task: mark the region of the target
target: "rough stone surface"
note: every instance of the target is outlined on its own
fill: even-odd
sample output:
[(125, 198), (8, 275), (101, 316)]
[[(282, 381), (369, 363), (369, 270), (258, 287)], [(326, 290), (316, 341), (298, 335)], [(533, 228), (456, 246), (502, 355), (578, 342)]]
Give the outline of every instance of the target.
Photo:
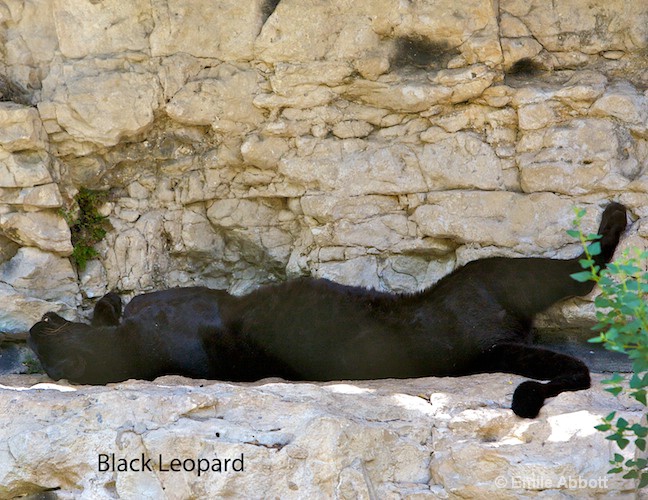
[(144, 1), (136, 1), (126, 4), (116, 1), (94, 3), (90, 2), (83, 3), (72, 0), (56, 1), (52, 12), (56, 30), (60, 52), (67, 58), (73, 59), (125, 52), (147, 50), (149, 46), (148, 37), (153, 26), (151, 13)]
[(22, 245), (29, 246), (36, 246), (49, 251), (63, 255), (70, 255), (73, 249), (70, 240), (70, 232), (68, 226), (63, 218), (52, 213), (46, 212), (39, 212), (35, 213), (12, 213), (0, 216), (0, 228), (5, 235)]
[[(507, 408), (519, 377), (493, 374), (459, 378), (294, 384), (271, 380), (249, 385), (194, 381), (168, 376), (151, 383), (132, 381), (106, 387), (70, 386), (30, 375), (0, 378), (0, 495), (6, 498), (54, 489), (57, 498), (312, 498), (593, 498), (624, 498), (632, 492), (633, 482), (606, 474), (611, 445), (594, 427), (610, 410), (620, 408), (629, 421), (641, 416), (639, 409), (604, 392), (598, 377), (592, 390), (562, 394), (549, 402), (536, 420), (519, 419)], [(100, 470), (100, 454), (133, 461), (136, 471)], [(229, 459), (227, 471), (172, 470), (172, 459), (179, 459), (188, 470), (202, 458), (209, 466)], [(150, 460), (150, 470), (140, 470), (142, 454)]]
[(180, 53), (186, 53), (193, 56), (226, 60), (248, 60), (252, 58), (253, 46), (261, 25), (261, 0), (254, 0), (244, 5), (235, 0), (222, 0), (217, 3), (205, 2), (198, 8), (181, 0), (155, 0), (149, 5), (139, 6), (138, 11), (153, 16), (154, 26), (147, 44), (153, 56), (165, 56)]
[(44, 149), (47, 139), (40, 117), (36, 109), (9, 102), (2, 102), (0, 105), (0, 121), (3, 125), (0, 131), (0, 146), (7, 151), (17, 151), (29, 149)]
[(22, 247), (10, 260), (0, 266), (0, 278), (2, 282), (11, 285), (15, 289), (41, 298), (45, 300), (68, 300), (72, 299), (71, 306), (76, 305), (74, 299), (78, 291), (76, 274), (68, 258), (55, 256), (51, 253), (32, 247)]
[(25, 338), (26, 332), (47, 312), (51, 311), (62, 313), (67, 317), (71, 318), (69, 307), (65, 308), (64, 304), (45, 300), (34, 297), (17, 290), (10, 285), (0, 282), (0, 300), (3, 306), (0, 310), (0, 321), (2, 322), (3, 338)]
[(39, 373), (41, 370), (41, 366), (34, 352), (24, 343), (19, 342), (8, 342), (3, 345), (2, 352), (0, 356), (0, 375), (15, 374)]
[(12, 154), (0, 149), (0, 185), (4, 188), (30, 187), (52, 182), (53, 178), (49, 169), (50, 163), (48, 156), (43, 151), (29, 152), (24, 152)]
[[(415, 210), (413, 218), (424, 235), (436, 238), (450, 239), (463, 243), (473, 243), (483, 246), (503, 247), (511, 250), (525, 252), (532, 248), (541, 249), (548, 252), (566, 245), (570, 240), (565, 231), (570, 228), (573, 217), (572, 203), (552, 193), (538, 193), (530, 195), (506, 192), (477, 193), (473, 191), (461, 191), (450, 193), (431, 193), (427, 195), (426, 202)], [(545, 225), (542, 214), (551, 211), (556, 225), (549, 227)]]
[[(143, 131), (152, 124), (154, 112), (158, 106), (158, 85), (156, 76), (131, 72), (109, 72), (92, 75), (85, 75), (69, 80), (64, 77), (55, 82), (45, 81), (44, 85), (53, 85), (54, 89), (50, 99), (43, 102), (45, 109), (53, 112), (58, 126), (74, 140), (81, 142), (89, 142), (104, 146), (114, 146), (122, 139), (127, 139)], [(73, 67), (63, 67), (63, 73), (76, 71)], [(53, 74), (48, 78), (56, 78)], [(47, 116), (45, 110), (42, 115)]]

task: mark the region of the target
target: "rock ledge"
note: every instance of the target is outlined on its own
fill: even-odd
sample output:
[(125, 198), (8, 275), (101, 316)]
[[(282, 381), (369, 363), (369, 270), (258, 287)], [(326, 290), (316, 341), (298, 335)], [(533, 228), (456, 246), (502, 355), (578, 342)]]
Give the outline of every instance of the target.
[(606, 475), (612, 445), (593, 426), (614, 409), (636, 420), (642, 413), (628, 401), (619, 401), (603, 391), (596, 374), (592, 390), (562, 394), (549, 402), (536, 420), (519, 419), (509, 409), (512, 393), (522, 378), (499, 373), (467, 377), (321, 383), (290, 383), (271, 379), (252, 384), (237, 384), (163, 377), (153, 382), (132, 381), (103, 387), (56, 385), (43, 376), (10, 376), (0, 379), (0, 497), (7, 498), (53, 490), (52, 497), (81, 499), (148, 498), (487, 498), (553, 497), (618, 498), (624, 494), (633, 495), (633, 482)]

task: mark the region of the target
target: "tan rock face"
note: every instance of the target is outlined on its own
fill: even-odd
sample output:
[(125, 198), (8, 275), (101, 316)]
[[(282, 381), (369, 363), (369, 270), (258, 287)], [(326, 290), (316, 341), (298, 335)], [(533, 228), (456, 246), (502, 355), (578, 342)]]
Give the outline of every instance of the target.
[(8, 152), (33, 149), (44, 149), (47, 139), (41, 120), (36, 109), (27, 107), (9, 102), (0, 103), (0, 121), (3, 125), (0, 135), (0, 146)]
[(36, 186), (52, 182), (53, 178), (50, 172), (50, 159), (43, 151), (22, 151), (17, 153), (11, 154), (7, 151), (0, 151), (0, 183), (3, 188), (24, 188)]
[[(596, 383), (593, 390), (562, 394), (548, 403), (536, 420), (519, 419), (507, 407), (520, 377), (493, 374), (459, 378), (314, 384), (264, 381), (251, 386), (195, 381), (169, 376), (150, 383), (132, 381), (105, 388), (43, 383), (28, 377), (0, 380), (0, 457), (0, 496), (13, 497), (56, 488), (59, 498), (222, 498), (267, 496), (285, 498), (438, 498), (455, 497), (524, 498), (566, 495), (575, 499), (603, 495), (617, 497), (633, 486), (630, 481), (607, 475), (610, 443), (593, 427), (619, 403)], [(623, 414), (630, 420), (641, 417), (637, 408), (624, 407)]]
[(192, 56), (225, 60), (251, 60), (253, 45), (260, 29), (262, 18), (260, 9), (262, 2), (258, 0), (244, 4), (234, 0), (222, 0), (216, 3), (206, 2), (200, 5), (190, 5), (181, 0), (161, 1), (156, 0), (149, 5), (141, 7), (141, 13), (152, 15), (154, 23), (148, 42), (153, 56), (165, 56), (181, 53), (186, 53)]
[[(646, 26), (636, 22), (639, 18), (644, 18), (646, 11), (646, 5), (628, 6), (621, 0), (604, 3), (591, 3), (586, 6), (578, 1), (565, 2), (555, 8), (541, 0), (526, 2), (518, 0), (504, 0), (501, 5), (502, 10), (521, 22), (548, 51), (579, 52), (585, 54), (594, 54), (604, 51), (632, 51), (632, 47), (638, 47), (645, 43)], [(621, 16), (616, 14), (623, 11)]]
[(73, 59), (149, 49), (148, 37), (153, 26), (153, 21), (150, 9), (144, 1), (136, 1), (125, 4), (115, 1), (94, 3), (90, 2), (77, 2), (73, 0), (63, 0), (54, 2), (53, 17), (61, 53), (67, 58)]
[(0, 235), (0, 280), (3, 309), (0, 315), (0, 329), (2, 336), (23, 337), (30, 327), (46, 312), (51, 310), (74, 316), (79, 302), (77, 277), (68, 258), (73, 251), (69, 226), (58, 211), (63, 205), (63, 198), (57, 183), (58, 175), (56, 160), (47, 152), (48, 140), (41, 118), (35, 108), (3, 101), (0, 105)]
[(246, 123), (257, 126), (262, 120), (263, 114), (253, 103), (254, 94), (258, 92), (258, 73), (253, 70), (240, 70), (231, 65), (221, 65), (214, 71), (209, 71), (209, 76), (204, 79), (188, 83), (175, 95), (166, 107), (166, 111), (169, 116), (180, 123), (195, 125), (212, 125), (217, 126), (221, 120), (238, 123)]
[[(550, 193), (539, 193), (532, 196), (506, 192), (477, 193), (469, 192), (460, 193), (430, 193), (426, 198), (426, 203), (415, 210), (413, 218), (424, 235), (439, 238), (449, 238), (464, 243), (476, 243), (481, 245), (523, 249), (532, 247), (550, 250), (566, 244), (569, 240), (565, 232), (573, 216), (570, 202)], [(561, 224), (565, 229), (556, 231), (556, 227), (546, 228), (540, 214), (551, 210), (556, 220), (556, 225)]]
[(0, 216), (0, 227), (4, 233), (18, 243), (27, 246), (33, 246), (64, 255), (70, 255), (72, 251), (72, 245), (70, 241), (70, 232), (68, 226), (63, 218), (52, 213), (41, 212), (39, 213), (12, 213)]
[[(81, 296), (73, 287), (47, 301), (71, 305), (113, 289), (128, 295), (164, 287), (203, 284), (242, 293), (263, 282), (310, 274), (387, 290), (412, 291), (429, 285), (456, 265), (487, 255), (573, 256), (578, 250), (564, 232), (570, 227), (573, 205), (589, 208), (586, 230), (594, 229), (603, 205), (612, 198), (626, 202), (636, 220), (632, 239), (643, 246), (648, 189), (648, 73), (645, 68), (648, 13), (645, 3), (568, 0), (557, 6), (541, 1), (370, 1), (224, 0), (193, 3), (171, 0), (120, 2), (55, 1), (44, 5), (28, 2), (0, 7), (3, 43), (0, 115), (0, 233), (8, 245), (0, 260), (9, 262), (19, 249), (38, 249), (57, 261), (72, 251), (62, 213), (79, 187), (109, 190), (109, 202), (101, 209), (113, 228), (96, 248), (99, 255), (79, 277)], [(549, 323), (581, 325), (592, 314), (576, 306), (549, 314)], [(28, 298), (43, 300), (33, 288), (14, 291)]]
[(143, 131), (152, 124), (154, 111), (158, 108), (158, 83), (154, 76), (147, 74), (109, 72), (94, 76), (89, 76), (62, 82), (54, 91), (51, 103), (59, 126), (69, 134), (74, 140), (93, 143), (103, 146), (114, 146), (122, 139), (126, 139)]

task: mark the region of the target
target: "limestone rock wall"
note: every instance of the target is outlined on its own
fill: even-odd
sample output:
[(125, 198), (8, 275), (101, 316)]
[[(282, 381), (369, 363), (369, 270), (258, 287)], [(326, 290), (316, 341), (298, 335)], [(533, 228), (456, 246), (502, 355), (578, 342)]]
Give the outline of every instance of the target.
[[(648, 236), (648, 3), (617, 0), (567, 0), (558, 4), (541, 0), (428, 0), (410, 3), (397, 0), (216, 0), (90, 1), (82, 0), (2, 0), (0, 4), (0, 167), (0, 296), (0, 331), (19, 334), (45, 310), (56, 309), (72, 316), (92, 299), (112, 288), (126, 294), (179, 285), (204, 284), (241, 293), (260, 283), (306, 274), (384, 289), (412, 291), (429, 285), (457, 265), (488, 254), (566, 256), (579, 252), (564, 232), (570, 227), (573, 205), (588, 207), (587, 229), (594, 229), (604, 201), (616, 198), (630, 207), (635, 222), (625, 243), (645, 246)], [(102, 209), (113, 227), (98, 248), (100, 256), (79, 273), (67, 261), (72, 249), (67, 225), (61, 214), (80, 187), (107, 190), (110, 198)], [(577, 324), (588, 312), (573, 303), (548, 315), (547, 324)]]
[[(597, 376), (592, 390), (558, 395), (544, 407), (538, 420), (519, 419), (507, 407), (520, 377), (496, 374), (459, 378), (317, 384), (288, 384), (271, 380), (252, 385), (217, 383), (165, 377), (153, 382), (130, 382), (104, 387), (54, 385), (29, 376), (0, 379), (0, 497), (10, 499), (50, 491), (53, 499), (165, 498), (410, 499), (624, 498), (646, 498), (635, 490), (633, 482), (607, 473), (615, 446), (593, 427), (613, 409), (633, 423), (642, 417), (641, 407), (615, 398), (604, 391)], [(623, 453), (630, 459), (636, 451), (629, 446)]]

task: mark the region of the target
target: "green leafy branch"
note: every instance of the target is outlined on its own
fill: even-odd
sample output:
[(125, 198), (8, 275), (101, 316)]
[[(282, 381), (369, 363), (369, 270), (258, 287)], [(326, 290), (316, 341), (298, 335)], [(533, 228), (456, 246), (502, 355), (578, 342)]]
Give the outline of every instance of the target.
[[(625, 250), (619, 259), (609, 264), (602, 271), (593, 258), (601, 253), (600, 234), (583, 234), (580, 227), (585, 210), (575, 209), (576, 217), (574, 224), (579, 229), (567, 231), (569, 235), (579, 239), (584, 249), (584, 258), (579, 261), (583, 271), (572, 274), (572, 278), (580, 282), (594, 281), (602, 291), (595, 299), (597, 324), (592, 328), (600, 333), (588, 342), (604, 344), (606, 349), (627, 354), (632, 361), (633, 373), (629, 382), (616, 372), (610, 379), (601, 381), (608, 386), (605, 390), (616, 396), (625, 393), (647, 407), (648, 369), (648, 273), (644, 268), (648, 258), (648, 251), (642, 251), (636, 248)], [(631, 423), (622, 417), (616, 418), (616, 411), (604, 417), (602, 425), (595, 426), (597, 430), (611, 433), (605, 438), (615, 442), (622, 451), (633, 441), (638, 450), (646, 452), (648, 428), (640, 423)], [(608, 473), (622, 473), (625, 479), (639, 479), (639, 489), (648, 485), (648, 460), (641, 458), (627, 460), (618, 452), (610, 462), (614, 467)]]

